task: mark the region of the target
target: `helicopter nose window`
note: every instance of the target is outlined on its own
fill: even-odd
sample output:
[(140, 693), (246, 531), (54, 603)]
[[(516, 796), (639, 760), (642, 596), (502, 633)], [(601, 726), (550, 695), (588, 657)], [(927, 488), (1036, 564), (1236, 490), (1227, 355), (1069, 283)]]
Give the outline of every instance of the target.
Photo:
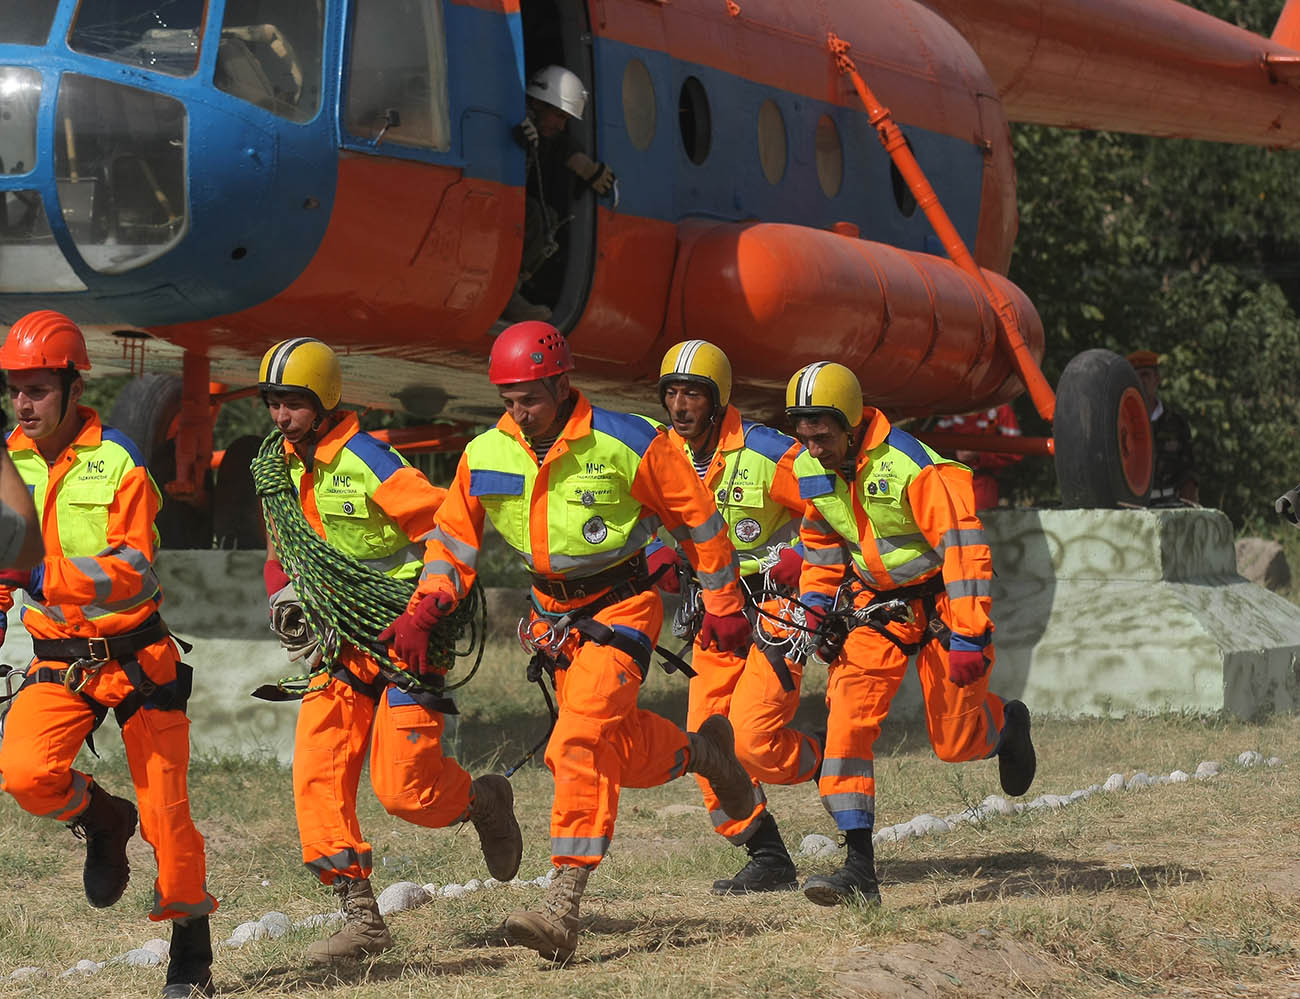
[(34, 190), (0, 191), (0, 293), (57, 292), (85, 291), (85, 287), (65, 259), (50, 230), (41, 193)]
[(16, 67), (0, 67), (0, 174), (22, 174), (31, 171), (36, 165), (36, 117), (41, 95), (42, 81), (40, 73), (32, 69)]
[(62, 217), (84, 261), (95, 270), (108, 274), (135, 268), (163, 254), (180, 240), (188, 223), (188, 205), (185, 175), (186, 114), (180, 102), (164, 96), (76, 74), (66, 74), (60, 84), (55, 123), (55, 174)]
[(441, 3), (427, 0), (356, 0), (349, 72), (346, 127), (349, 133), (377, 145), (381, 142), (445, 150), (451, 146), (447, 102), (447, 73)]
[(82, 0), (68, 40), (69, 46), (75, 51), (176, 76), (191, 75), (196, 69), (206, 0)]
[(6, 44), (33, 45), (44, 45), (58, 4), (58, 0), (26, 0), (21, 3), (9, 3), (0, 5), (0, 38)]
[(292, 121), (307, 121), (316, 114), (320, 103), (323, 25), (321, 5), (300, 0), (229, 0), (225, 9), (214, 79), (215, 86), (226, 92)]

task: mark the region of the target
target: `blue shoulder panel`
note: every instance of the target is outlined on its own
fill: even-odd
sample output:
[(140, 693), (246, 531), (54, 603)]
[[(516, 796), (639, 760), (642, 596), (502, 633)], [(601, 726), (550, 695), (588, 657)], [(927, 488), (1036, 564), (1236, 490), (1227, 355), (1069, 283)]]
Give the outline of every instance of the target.
[(124, 433), (112, 427), (103, 426), (101, 432), (102, 439), (113, 443), (123, 448), (131, 458), (137, 467), (146, 465), (143, 455), (134, 441)]
[(365, 433), (358, 433), (349, 439), (344, 447), (363, 461), (374, 475), (382, 482), (386, 481), (392, 474), (404, 466), (402, 460), (391, 448)]
[(911, 435), (897, 428), (892, 427), (886, 441), (890, 446), (906, 454), (918, 467), (922, 468), (933, 464), (933, 460), (919, 441)]
[(781, 459), (796, 443), (794, 439), (762, 424), (753, 424), (745, 433), (745, 446), (758, 453), (774, 463), (778, 463)]
[(798, 480), (799, 484), (800, 498), (807, 500), (829, 494), (834, 492), (834, 476), (831, 472), (823, 475), (800, 476)]
[(658, 433), (657, 428), (645, 418), (635, 415), (615, 412), (592, 406), (592, 428), (614, 437), (637, 453), (638, 457), (643, 457)]
[(486, 469), (470, 469), (469, 496), (493, 495), (523, 495), (525, 478), (522, 474)]

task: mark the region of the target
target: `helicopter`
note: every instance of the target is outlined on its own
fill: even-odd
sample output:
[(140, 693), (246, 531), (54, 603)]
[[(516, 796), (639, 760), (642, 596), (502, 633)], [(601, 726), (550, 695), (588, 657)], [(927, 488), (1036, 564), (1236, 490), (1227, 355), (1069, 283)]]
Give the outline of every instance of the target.
[[(760, 417), (779, 414), (786, 378), (803, 364), (830, 356), (854, 368), (870, 402), (896, 417), (959, 413), (1007, 402), (1027, 391), (1053, 437), (1004, 439), (999, 446), (1055, 457), (1065, 505), (1141, 504), (1151, 484), (1151, 434), (1136, 375), (1118, 355), (1089, 350), (1071, 362), (1054, 390), (1040, 372), (1044, 330), (1030, 299), (1006, 277), (1017, 229), (1016, 188), (1009, 120), (1286, 147), (1300, 144), (1300, 0), (1290, 0), (1269, 40), (1169, 0), (810, 0), (103, 0), (29, 0), (0, 12), (0, 323), (41, 307), (61, 310), (83, 325), (96, 368), (134, 373), (110, 419), (138, 441), (180, 508), (210, 512), (247, 467), (228, 453), (213, 480), (213, 419), (222, 403), (256, 392), (257, 359), (275, 341), (316, 336), (344, 354), (345, 402), (415, 415), (429, 426), (391, 434), (395, 447), (457, 449), (470, 428), (500, 415), (482, 367), (519, 276), (528, 193), (527, 152), (513, 136), (533, 73), (556, 64), (577, 73), (590, 96), (583, 117), (568, 124), (571, 139), (618, 173), (618, 199), (572, 193), (538, 294), (577, 357), (584, 388), (603, 403), (641, 408), (664, 348), (687, 337), (712, 340), (734, 360), (737, 404)], [(933, 446), (988, 448), (988, 441), (934, 433)]]

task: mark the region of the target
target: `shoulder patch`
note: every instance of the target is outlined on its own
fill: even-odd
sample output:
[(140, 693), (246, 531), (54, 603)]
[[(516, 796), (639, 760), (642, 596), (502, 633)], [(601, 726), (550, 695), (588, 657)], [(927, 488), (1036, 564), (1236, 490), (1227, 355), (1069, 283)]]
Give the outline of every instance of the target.
[(784, 456), (797, 442), (790, 437), (762, 424), (754, 424), (745, 430), (745, 446), (758, 453), (774, 463), (779, 463)]
[(834, 476), (830, 473), (825, 474), (802, 476), (798, 479), (800, 498), (807, 500), (834, 493)]
[(914, 462), (920, 469), (935, 463), (923, 444), (911, 435), (897, 428), (891, 428), (886, 441), (890, 447), (902, 452)]
[(366, 433), (362, 432), (355, 435), (346, 442), (345, 449), (361, 459), (375, 476), (383, 482), (405, 464), (395, 451)]
[(127, 452), (136, 466), (145, 466), (146, 464), (141, 451), (136, 444), (129, 436), (113, 427), (103, 426), (101, 432), (102, 439), (117, 445)]
[(593, 429), (614, 437), (637, 453), (638, 457), (643, 457), (651, 444), (660, 431), (649, 419), (637, 415), (613, 412), (593, 406), (591, 424)]

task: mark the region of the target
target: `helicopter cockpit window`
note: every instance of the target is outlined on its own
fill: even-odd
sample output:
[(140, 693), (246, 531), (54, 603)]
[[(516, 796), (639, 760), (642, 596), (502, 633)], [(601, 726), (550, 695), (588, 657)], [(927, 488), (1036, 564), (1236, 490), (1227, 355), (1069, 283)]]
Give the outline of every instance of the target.
[(150, 70), (175, 76), (185, 76), (193, 73), (197, 66), (206, 0), (82, 0), (67, 42), (73, 50), (117, 62), (140, 66)]
[(45, 44), (59, 0), (26, 0), (21, 3), (11, 3), (0, 6), (0, 39), (6, 44), (33, 45), (38, 46)]
[(29, 68), (0, 66), (0, 174), (21, 174), (29, 172), (36, 166), (37, 154), (36, 133), (36, 119), (42, 91), (42, 78), (39, 72)]
[(0, 191), (0, 293), (63, 292), (84, 291), (86, 287), (70, 266), (53, 237), (48, 221), (41, 193), (35, 190)]
[(229, 0), (224, 13), (214, 79), (219, 89), (289, 120), (306, 121), (314, 117), (320, 105), (323, 26), (321, 3), (298, 0)]
[(109, 274), (130, 270), (162, 255), (182, 238), (189, 222), (185, 172), (186, 152), (186, 113), (181, 103), (169, 97), (76, 74), (65, 74), (61, 81), (55, 119), (55, 176), (61, 215), (82, 258), (95, 270)]
[(372, 142), (446, 150), (450, 145), (446, 58), (441, 3), (428, 0), (356, 0), (353, 11), (354, 27), (350, 51), (346, 128), (351, 135)]

